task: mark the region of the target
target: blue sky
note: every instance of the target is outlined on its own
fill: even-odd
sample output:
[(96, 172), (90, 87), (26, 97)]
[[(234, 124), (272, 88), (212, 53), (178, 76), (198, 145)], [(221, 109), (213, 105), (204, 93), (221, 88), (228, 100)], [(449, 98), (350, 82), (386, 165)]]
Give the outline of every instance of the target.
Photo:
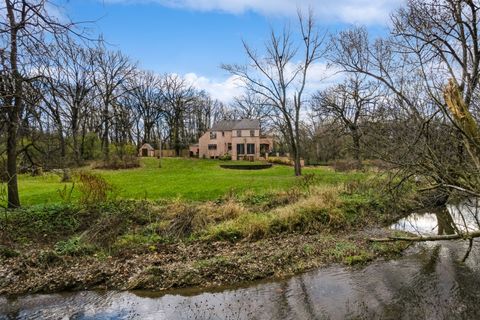
[(199, 87), (213, 93), (222, 90), (232, 90), (223, 97), (220, 93), (217, 98), (228, 99), (235, 89), (227, 74), (219, 66), (223, 63), (245, 63), (241, 40), (245, 40), (254, 47), (261, 48), (270, 28), (277, 28), (286, 23), (291, 23), (295, 27), (295, 15), (297, 7), (311, 6), (317, 15), (319, 27), (333, 31), (356, 24), (365, 24), (374, 34), (381, 34), (387, 25), (389, 12), (400, 4), (403, 0), (222, 0), (62, 0), (62, 11), (74, 21), (96, 21), (92, 24), (87, 24), (93, 33), (102, 33), (106, 41), (138, 62), (141, 67), (161, 73), (169, 72), (186, 75)]

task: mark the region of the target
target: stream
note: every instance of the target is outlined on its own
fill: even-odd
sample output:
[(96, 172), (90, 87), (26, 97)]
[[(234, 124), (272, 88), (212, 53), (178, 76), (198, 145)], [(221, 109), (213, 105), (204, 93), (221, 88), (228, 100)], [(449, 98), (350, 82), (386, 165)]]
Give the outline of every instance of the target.
[[(480, 319), (480, 263), (479, 240), (475, 241), (471, 252), (465, 263), (461, 262), (468, 246), (467, 241), (441, 241), (417, 244), (409, 248), (401, 257), (394, 260), (378, 260), (366, 266), (350, 268), (337, 265), (316, 270), (287, 279), (254, 283), (242, 286), (224, 288), (213, 291), (183, 290), (161, 293), (136, 291), (126, 292), (109, 291), (105, 292), (88, 291), (56, 294), (32, 295), (11, 299), (0, 297), (0, 319), (190, 319), (407, 319)], [(391, 228), (421, 234), (451, 234), (459, 231), (478, 230), (480, 214), (477, 209), (479, 203), (471, 201), (457, 206), (449, 206), (443, 210), (415, 213), (395, 223)]]

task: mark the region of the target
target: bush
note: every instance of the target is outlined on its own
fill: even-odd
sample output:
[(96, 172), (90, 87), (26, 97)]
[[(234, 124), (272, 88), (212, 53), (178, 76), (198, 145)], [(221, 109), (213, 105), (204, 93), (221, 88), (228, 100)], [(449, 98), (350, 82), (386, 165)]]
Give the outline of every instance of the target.
[(131, 155), (126, 155), (122, 157), (116, 156), (118, 155), (114, 155), (108, 160), (97, 161), (93, 164), (93, 168), (96, 169), (112, 170), (129, 169), (136, 168), (140, 167), (140, 162), (137, 156)]
[(293, 166), (294, 164), (294, 162), (290, 159), (286, 157), (269, 157), (267, 160), (267, 162), (275, 164)]
[(224, 165), (220, 165), (221, 168), (229, 169), (244, 170), (256, 170), (267, 169), (272, 167), (272, 164), (226, 164)]
[(23, 243), (21, 239), (42, 240), (49, 240), (44, 236), (47, 235), (55, 239), (72, 233), (77, 231), (81, 224), (79, 218), (79, 210), (73, 206), (62, 204), (64, 205), (53, 205), (41, 207), (30, 207), (20, 208), (9, 212), (7, 216), (0, 215), (0, 223), (4, 223), (9, 226), (4, 230), (14, 239)]
[(379, 170), (390, 170), (394, 168), (395, 166), (391, 163), (378, 159), (373, 159), (371, 160), (367, 160), (363, 161), (363, 163), (366, 167), (370, 167), (375, 168)]
[(83, 241), (81, 237), (75, 236), (66, 240), (57, 242), (54, 247), (56, 253), (60, 255), (67, 255), (76, 256), (87, 255), (92, 253), (96, 250), (93, 246), (88, 244)]
[(79, 189), (81, 193), (80, 202), (87, 205), (100, 204), (106, 202), (110, 194), (113, 190), (112, 185), (107, 182), (102, 176), (90, 172), (82, 171), (78, 174), (79, 184)]
[(335, 171), (342, 172), (357, 170), (359, 170), (362, 168), (362, 164), (356, 160), (337, 160), (332, 163), (332, 167), (333, 167)]
[(230, 154), (224, 154), (224, 155), (219, 157), (218, 159), (222, 161), (227, 161), (232, 160), (232, 158)]
[(0, 244), (0, 258), (7, 259), (16, 257), (20, 255), (17, 251), (11, 248), (5, 246), (1, 246)]
[(201, 231), (207, 226), (208, 222), (208, 218), (204, 215), (198, 209), (193, 206), (188, 204), (184, 204), (177, 213), (176, 213), (171, 221), (167, 231), (169, 235), (176, 238), (187, 237), (191, 235), (195, 232)]

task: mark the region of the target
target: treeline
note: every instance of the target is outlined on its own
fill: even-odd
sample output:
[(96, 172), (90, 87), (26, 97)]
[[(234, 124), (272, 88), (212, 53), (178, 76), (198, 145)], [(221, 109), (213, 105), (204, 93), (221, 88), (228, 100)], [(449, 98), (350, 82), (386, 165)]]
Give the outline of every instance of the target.
[[(134, 62), (120, 52), (108, 50), (101, 41), (95, 41), (91, 47), (74, 42), (70, 37), (64, 41), (52, 43), (47, 48), (49, 53), (38, 58), (38, 63), (32, 64), (30, 70), (23, 70), (24, 75), (28, 75), (23, 84), (24, 99), (19, 113), (18, 134), (17, 139), (20, 150), (19, 166), (25, 170), (36, 167), (51, 168), (62, 168), (74, 165), (81, 165), (87, 160), (99, 159), (108, 160), (130, 154), (135, 154), (138, 147), (145, 142), (156, 144), (161, 140), (166, 148), (174, 149), (178, 152), (199, 138), (215, 119), (233, 116), (226, 113), (226, 107), (220, 102), (212, 99), (206, 92), (197, 90), (182, 77), (174, 74), (159, 75), (152, 72), (139, 69)], [(3, 88), (7, 87), (11, 77), (4, 73)], [(8, 120), (4, 117), (2, 122), (4, 127)], [(6, 135), (2, 136), (4, 147)]]

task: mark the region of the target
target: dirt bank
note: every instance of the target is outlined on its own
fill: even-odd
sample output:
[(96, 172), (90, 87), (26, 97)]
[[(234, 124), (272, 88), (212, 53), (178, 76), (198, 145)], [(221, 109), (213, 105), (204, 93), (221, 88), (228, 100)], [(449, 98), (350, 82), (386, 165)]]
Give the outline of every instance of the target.
[(398, 254), (407, 244), (391, 244), (381, 245), (369, 243), (365, 240), (371, 235), (364, 232), (358, 232), (353, 235), (341, 234), (317, 234), (309, 235), (291, 234), (252, 242), (242, 241), (236, 243), (224, 242), (200, 242), (157, 245), (146, 253), (125, 253), (119, 256), (100, 256), (96, 255), (77, 257), (55, 255), (46, 250), (31, 250), (14, 257), (4, 258), (0, 267), (0, 295), (19, 295), (29, 293), (57, 292), (66, 290), (109, 289), (121, 290), (136, 289), (145, 289), (157, 291), (185, 287), (209, 287), (262, 279), (288, 276), (332, 263), (342, 263), (349, 264), (364, 263), (377, 257)]

